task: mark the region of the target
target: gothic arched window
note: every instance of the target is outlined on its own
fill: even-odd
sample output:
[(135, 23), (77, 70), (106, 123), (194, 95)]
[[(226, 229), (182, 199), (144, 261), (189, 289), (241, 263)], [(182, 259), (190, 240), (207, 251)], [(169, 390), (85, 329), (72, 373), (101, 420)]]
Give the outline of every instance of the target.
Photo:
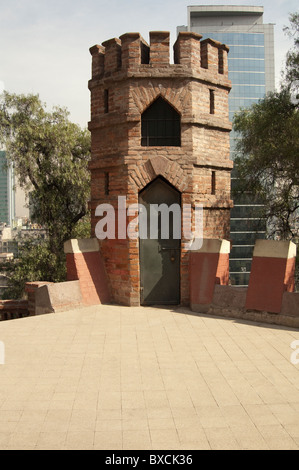
[(181, 146), (181, 121), (180, 114), (169, 104), (161, 97), (158, 97), (143, 113), (141, 119), (141, 146)]

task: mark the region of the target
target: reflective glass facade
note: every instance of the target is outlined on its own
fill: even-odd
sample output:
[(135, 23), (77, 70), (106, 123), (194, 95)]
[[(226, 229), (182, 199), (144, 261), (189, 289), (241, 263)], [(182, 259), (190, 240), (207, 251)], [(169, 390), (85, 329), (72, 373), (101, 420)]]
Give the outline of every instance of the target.
[(0, 151), (0, 156), (0, 223), (8, 223), (8, 183), (7, 172), (4, 167), (6, 160), (5, 156), (5, 152)]
[[(217, 33), (212, 34), (205, 33), (203, 38), (210, 37), (229, 46), (230, 50), (228, 58), (229, 72), (229, 77), (233, 84), (229, 99), (229, 106), (230, 120), (233, 121), (234, 113), (241, 108), (248, 107), (264, 97), (266, 91), (265, 76), (265, 59), (264, 34), (260, 33)], [(233, 244), (230, 259), (230, 279), (232, 284), (242, 286), (248, 285), (253, 250), (256, 238), (265, 238), (265, 227), (259, 216), (260, 205), (248, 195), (239, 198), (234, 197), (234, 207), (231, 212), (231, 237)], [(234, 158), (234, 151), (236, 136), (232, 130), (231, 137), (231, 157)], [(232, 187), (234, 184), (234, 171), (232, 177)]]
[(5, 223), (10, 226), (12, 221), (12, 216), (14, 209), (13, 179), (13, 176), (11, 168), (7, 169), (6, 166), (7, 161), (4, 151), (0, 151), (0, 223)]
[[(178, 27), (178, 31), (189, 30), (201, 34), (203, 39), (211, 38), (229, 46), (228, 62), (229, 72), (229, 77), (232, 83), (232, 89), (229, 96), (229, 104), (230, 120), (233, 121), (234, 114), (241, 108), (248, 107), (257, 102), (264, 97), (265, 93), (274, 89), (274, 38), (273, 25), (263, 25), (263, 7), (227, 6), (195, 6), (188, 8), (188, 27)], [(250, 195), (250, 188), (245, 188), (247, 193), (234, 198), (234, 207), (231, 212), (231, 232), (232, 248), (230, 256), (230, 279), (232, 284), (239, 286), (248, 286), (253, 250), (256, 238), (265, 238), (265, 223), (260, 217), (261, 204)], [(231, 159), (234, 159), (235, 144), (237, 136), (231, 131)], [(235, 183), (234, 172), (232, 172), (232, 188)]]
[(229, 68), (229, 78), (232, 82), (233, 86), (229, 96), (229, 101), (230, 119), (233, 120), (234, 113), (242, 107), (247, 107), (261, 99), (265, 94), (265, 59), (264, 36), (262, 33), (213, 33), (203, 33), (203, 39), (210, 37), (220, 42), (229, 46), (228, 64)]

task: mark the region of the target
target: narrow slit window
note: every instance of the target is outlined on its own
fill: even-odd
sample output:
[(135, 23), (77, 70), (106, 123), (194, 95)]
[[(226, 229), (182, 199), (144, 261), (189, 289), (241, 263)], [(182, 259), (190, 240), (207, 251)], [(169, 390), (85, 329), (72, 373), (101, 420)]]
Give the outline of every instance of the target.
[(215, 91), (211, 89), (209, 90), (210, 94), (210, 114), (215, 114)]
[(214, 195), (216, 194), (216, 171), (213, 170), (211, 176), (211, 194)]
[(223, 74), (224, 72), (224, 64), (223, 49), (219, 49), (218, 52), (218, 72), (219, 74)]
[(104, 191), (105, 195), (109, 195), (109, 174), (110, 173), (106, 172), (104, 174)]
[(109, 113), (109, 91), (110, 90), (106, 89), (104, 91), (104, 111), (105, 113)]

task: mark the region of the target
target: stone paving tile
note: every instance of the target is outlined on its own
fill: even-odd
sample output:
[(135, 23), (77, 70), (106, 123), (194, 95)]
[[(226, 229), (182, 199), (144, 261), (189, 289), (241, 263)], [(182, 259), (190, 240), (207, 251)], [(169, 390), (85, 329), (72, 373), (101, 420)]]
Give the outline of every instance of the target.
[(288, 449), (299, 450), (299, 366), (291, 363), (291, 342), (299, 337), (298, 330), (194, 314), (184, 308), (130, 308), (115, 306), (96, 306), (62, 313), (0, 322), (0, 339), (5, 345), (5, 364), (0, 365), (0, 449), (58, 450), (79, 449), (128, 450), (259, 449), (271, 450)]

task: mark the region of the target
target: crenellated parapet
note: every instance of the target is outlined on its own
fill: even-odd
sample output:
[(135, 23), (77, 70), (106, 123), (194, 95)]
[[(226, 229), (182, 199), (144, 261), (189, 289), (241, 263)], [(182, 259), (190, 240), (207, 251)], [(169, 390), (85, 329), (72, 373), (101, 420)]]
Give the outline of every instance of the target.
[(96, 45), (90, 48), (90, 52), (92, 56), (92, 79), (98, 79), (110, 77), (112, 73), (123, 71), (128, 71), (144, 70), (144, 66), (160, 69), (166, 67), (171, 68), (175, 72), (181, 71), (182, 67), (189, 68), (201, 75), (204, 80), (207, 71), (227, 79), (228, 75), (228, 69), (227, 56), (229, 49), (226, 45), (211, 39), (202, 40), (202, 35), (191, 32), (180, 32), (173, 47), (174, 51), (174, 64), (170, 64), (170, 33), (167, 31), (152, 31), (149, 33), (150, 43), (149, 45), (138, 32), (133, 32), (124, 34), (118, 38), (113, 38), (102, 43), (102, 45)]
[[(91, 176), (91, 196), (90, 203), (92, 234), (95, 235), (100, 216), (96, 208), (107, 203), (124, 217), (128, 226), (131, 222), (130, 216), (117, 206), (119, 196), (125, 197), (130, 206), (138, 203), (141, 193), (157, 180), (163, 181), (179, 193), (182, 206), (190, 204), (192, 224), (195, 219), (195, 206), (203, 206), (203, 231), (206, 238), (229, 239), (230, 211), (231, 206), (230, 175), (233, 163), (230, 159), (230, 146), (229, 135), (231, 128), (229, 117), (228, 97), (231, 89), (227, 61), (228, 48), (221, 43), (191, 32), (180, 32), (173, 47), (173, 61), (170, 49), (170, 35), (168, 31), (150, 31), (148, 44), (138, 32), (130, 32), (104, 42), (91, 48), (92, 64), (92, 75), (89, 85), (91, 96), (91, 118), (88, 126), (91, 133), (91, 158), (89, 165)], [(121, 238), (101, 240), (101, 249), (113, 301), (127, 305), (139, 305), (141, 299), (142, 277), (139, 241), (134, 238)], [(183, 237), (180, 252), (180, 297), (182, 305), (188, 305), (190, 295), (189, 270), (189, 251)]]

